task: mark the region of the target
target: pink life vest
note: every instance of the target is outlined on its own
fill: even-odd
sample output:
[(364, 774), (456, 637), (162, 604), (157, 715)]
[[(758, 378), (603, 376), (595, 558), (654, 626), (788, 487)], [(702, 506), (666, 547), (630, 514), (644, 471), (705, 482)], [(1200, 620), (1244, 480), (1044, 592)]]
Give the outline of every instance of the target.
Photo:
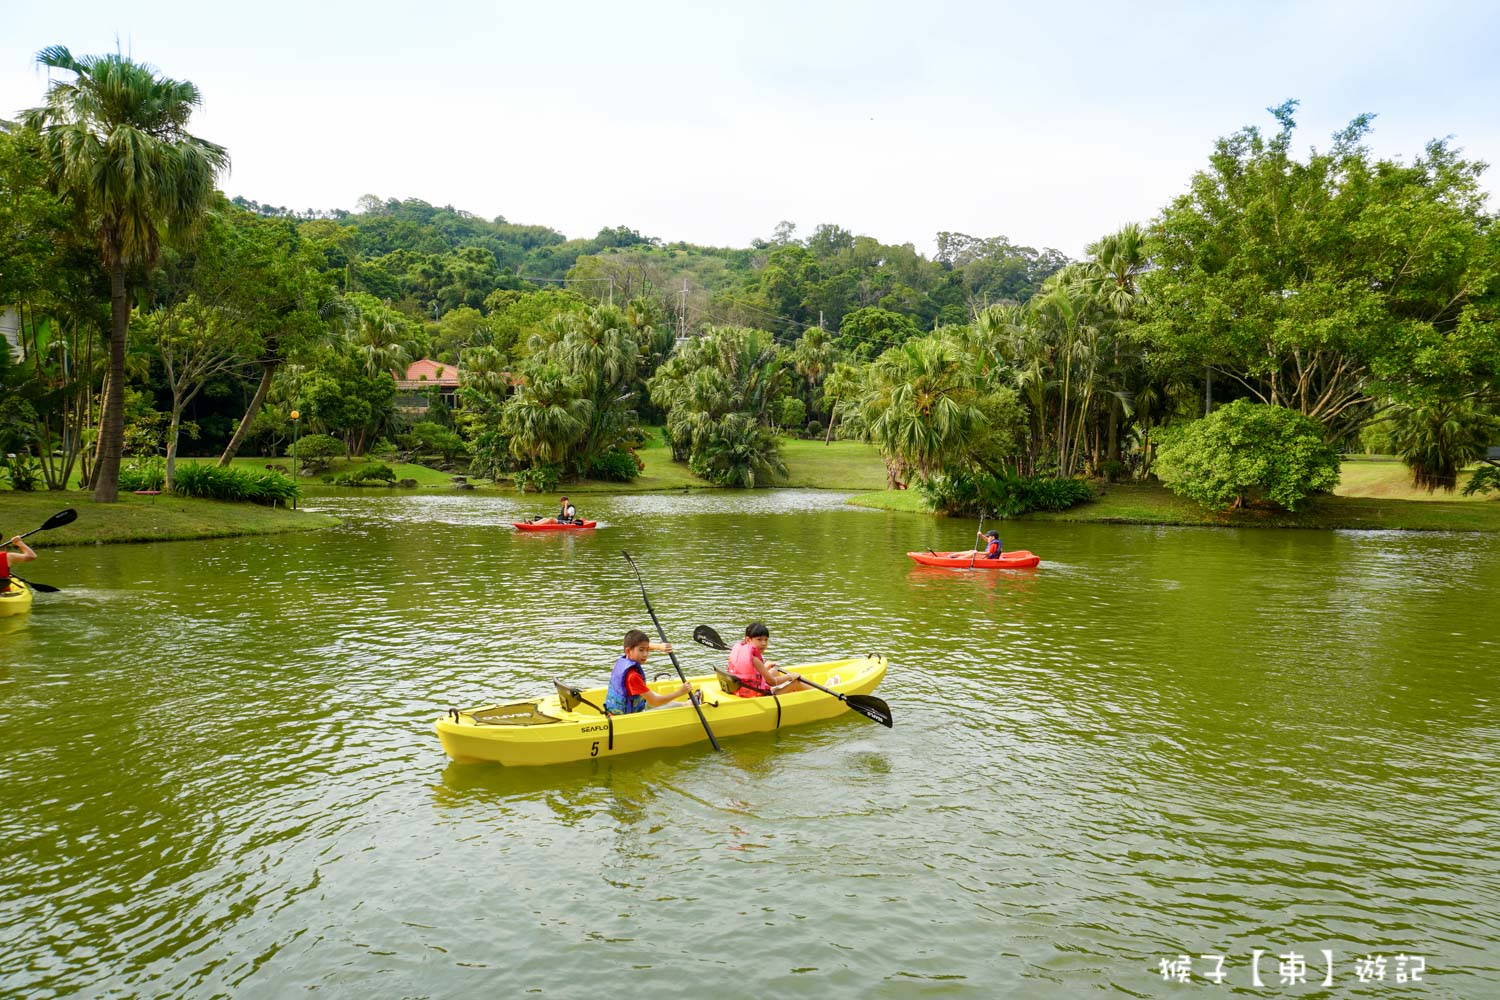
[(741, 639), (731, 648), (728, 664), (728, 673), (741, 682), (742, 687), (735, 693), (742, 697), (751, 697), (772, 693), (764, 678), (753, 663), (759, 651), (747, 640)]

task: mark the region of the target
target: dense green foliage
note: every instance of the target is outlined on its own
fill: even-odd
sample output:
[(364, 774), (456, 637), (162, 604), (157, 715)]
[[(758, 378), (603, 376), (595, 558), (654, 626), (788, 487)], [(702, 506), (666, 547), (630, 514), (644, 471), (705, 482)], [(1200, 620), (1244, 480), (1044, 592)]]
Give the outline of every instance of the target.
[[(1071, 502), (1068, 482), (1149, 476), (1165, 433), (1226, 402), (1255, 399), (1307, 415), (1329, 446), (1376, 438), (1406, 456), (1419, 482), (1452, 489), (1457, 471), (1500, 432), (1500, 227), (1486, 210), (1479, 165), (1434, 142), (1411, 164), (1375, 158), (1362, 144), (1371, 119), (1356, 118), (1329, 150), (1293, 155), (1293, 103), (1276, 108), (1274, 136), (1249, 127), (1221, 140), (1189, 188), (1154, 220), (1102, 236), (1079, 263), (999, 238), (939, 232), (933, 257), (825, 223), (801, 239), (790, 222), (741, 249), (671, 244), (620, 225), (587, 240), (413, 200), (362, 198), (355, 211), (299, 211), (210, 197), (205, 185), (226, 154), (182, 131), (197, 92), (119, 56), (76, 60), (59, 48), (43, 56), (75, 78), (50, 88), (47, 105), (0, 132), (0, 303), (15, 303), (22, 345), (16, 363), (0, 365), (0, 436), (15, 483), (62, 490), (78, 472), (102, 494), (116, 436), (122, 454), (162, 458), (170, 489), (178, 455), (279, 454), (300, 436), (299, 459), (315, 471), (336, 455), (402, 457), (540, 489), (586, 477), (622, 481), (637, 475), (645, 425), (664, 425), (674, 459), (715, 484), (763, 486), (783, 476), (777, 433), (862, 439), (880, 448), (889, 484), (926, 483), (940, 507), (1006, 510)], [(153, 165), (135, 184), (90, 190), (85, 175), (120, 162), (110, 143), (68, 147), (84, 120), (128, 146), (152, 113), (167, 116), (160, 134), (134, 148)], [(1203, 494), (1215, 505), (1262, 493), (1291, 501), (1295, 488), (1237, 483), (1254, 470), (1223, 468), (1234, 489)], [(88, 94), (107, 83), (132, 96), (107, 122)], [(1287, 429), (1275, 421), (1248, 421), (1236, 432), (1270, 448)], [(1179, 437), (1161, 474), (1179, 479), (1199, 426)], [(1322, 488), (1309, 455), (1306, 488)]]
[(1212, 509), (1238, 508), (1251, 500), (1264, 499), (1292, 512), (1310, 495), (1331, 492), (1339, 477), (1339, 455), (1323, 438), (1322, 429), (1313, 419), (1285, 408), (1239, 400), (1185, 426), (1160, 448), (1156, 469), (1163, 482), (1177, 494), (1188, 497)]
[(1316, 420), (1333, 442), (1347, 438), (1372, 417), (1382, 395), (1413, 404), (1434, 394), (1453, 396), (1476, 391), (1494, 392), (1500, 371), (1500, 229), (1484, 211), (1483, 164), (1463, 160), (1444, 141), (1433, 141), (1412, 164), (1374, 159), (1363, 143), (1373, 116), (1362, 115), (1337, 135), (1332, 146), (1299, 162), (1290, 151), (1296, 101), (1272, 110), (1281, 128), (1269, 138), (1250, 127), (1217, 142), (1208, 170), (1194, 176), (1190, 190), (1164, 211), (1147, 244), (1154, 268), (1141, 280), (1149, 302), (1143, 330), (1154, 349), (1185, 364), (1207, 365), (1264, 403), (1293, 408)]
[(1500, 465), (1485, 465), (1475, 471), (1464, 488), (1463, 495), (1471, 496), (1483, 493), (1494, 492), (1500, 496)]
[(1414, 485), (1432, 492), (1439, 488), (1451, 493), (1456, 489), (1459, 470), (1486, 454), (1488, 444), (1500, 439), (1500, 417), (1486, 408), (1473, 396), (1459, 398), (1434, 398), (1415, 405), (1398, 405), (1388, 418), (1392, 449), (1412, 471)]
[(366, 464), (335, 476), (332, 481), (337, 486), (362, 486), (374, 483), (386, 486), (395, 485), (397, 476), (389, 466), (382, 464)]
[(347, 453), (344, 444), (336, 438), (327, 434), (310, 434), (295, 441), (287, 450), (287, 457), (293, 458), (309, 472), (315, 472), (328, 467), (332, 459), (344, 457)]
[(649, 384), (653, 401), (668, 412), (667, 433), (675, 457), (687, 460), (695, 473), (719, 485), (748, 487), (765, 484), (786, 472), (773, 426), (775, 408), (790, 384), (785, 367), (781, 364), (773, 339), (763, 331), (739, 328), (717, 328), (682, 346), (663, 364)]
[(188, 462), (179, 467), (173, 490), (177, 495), (226, 501), (251, 502), (264, 505), (289, 504), (299, 495), (299, 486), (289, 477), (273, 471), (260, 472), (231, 467), (227, 468), (208, 463)]
[(216, 176), (229, 165), (225, 149), (187, 133), (185, 125), (201, 97), (193, 84), (158, 75), (154, 68), (117, 54), (76, 58), (64, 47), (53, 46), (38, 55), (39, 64), (73, 75), (71, 80), (53, 80), (43, 106), (23, 112), (22, 121), (33, 134), (46, 169), (45, 185), (74, 211), (74, 217), (97, 241), (103, 267), (109, 276), (111, 308), (108, 343), (108, 377), (104, 384), (97, 467), (94, 471), (96, 501), (114, 502), (124, 439), (125, 358), (132, 282), (141, 269), (151, 270), (159, 260), (164, 237), (192, 230), (212, 199)]
[(1004, 517), (1014, 517), (1033, 511), (1061, 511), (1090, 500), (1095, 494), (1087, 482), (1078, 479), (1026, 476), (1003, 472), (997, 475), (985, 473), (959, 473), (923, 480), (919, 485), (930, 506), (945, 513), (968, 515), (982, 514)]
[(144, 491), (162, 491), (166, 486), (166, 473), (165, 462), (158, 456), (148, 456), (135, 459), (121, 469), (118, 482), (120, 490), (129, 492)]

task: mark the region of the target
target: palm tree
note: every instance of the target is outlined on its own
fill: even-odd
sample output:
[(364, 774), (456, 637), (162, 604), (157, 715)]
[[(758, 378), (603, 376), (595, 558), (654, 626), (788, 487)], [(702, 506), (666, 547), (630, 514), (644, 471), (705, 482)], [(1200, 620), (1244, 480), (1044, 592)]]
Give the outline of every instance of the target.
[(356, 355), (362, 359), (366, 375), (373, 375), (381, 371), (389, 371), (403, 374), (412, 361), (410, 348), (405, 340), (400, 315), (385, 306), (376, 306), (361, 310), (357, 326), (351, 333), (350, 344)]
[[(831, 371), (837, 358), (831, 335), (820, 328), (808, 328), (796, 343), (792, 353), (792, 361), (795, 372), (803, 378), (807, 400), (816, 404), (821, 397), (820, 388)], [(813, 409), (814, 414), (821, 413), (821, 409)]]
[(742, 328), (710, 328), (704, 336), (681, 346), (648, 383), (655, 404), (667, 410), (667, 428), (675, 459), (686, 456), (695, 472), (723, 485), (750, 486), (784, 470), (772, 424), (772, 407), (785, 394), (787, 378), (773, 336), (764, 331)]
[(1440, 488), (1450, 493), (1455, 490), (1459, 471), (1485, 454), (1487, 447), (1500, 438), (1500, 419), (1474, 396), (1470, 395), (1457, 398), (1433, 400), (1416, 405), (1403, 405), (1395, 408), (1389, 418), (1392, 426), (1392, 439), (1396, 453), (1413, 473), (1413, 485), (1431, 493)]
[(967, 463), (980, 436), (988, 429), (978, 404), (979, 395), (975, 379), (956, 349), (933, 336), (888, 349), (874, 362), (860, 407), (870, 433), (886, 460), (889, 480), (893, 486), (912, 470), (927, 478), (947, 467)]
[(1149, 263), (1145, 250), (1145, 234), (1137, 223), (1130, 223), (1115, 233), (1105, 236), (1085, 249), (1093, 259), (1087, 267), (1087, 282), (1096, 298), (1110, 310), (1120, 315), (1128, 314), (1138, 300), (1139, 292), (1137, 277), (1146, 271)]
[(579, 396), (577, 386), (562, 372), (550, 367), (542, 367), (532, 371), (502, 409), (500, 430), (509, 437), (511, 454), (535, 465), (561, 463), (583, 430), (588, 416), (588, 403)]
[(163, 238), (189, 232), (205, 212), (212, 197), (216, 175), (230, 163), (224, 148), (186, 133), (185, 125), (202, 98), (193, 83), (161, 77), (153, 67), (116, 54), (76, 58), (64, 46), (45, 48), (36, 59), (42, 66), (73, 73), (73, 81), (53, 81), (43, 106), (23, 112), (23, 122), (39, 132), (51, 190), (72, 203), (95, 236), (112, 286), (109, 363), (101, 424), (100, 459), (94, 475), (95, 501), (108, 503), (117, 500), (119, 464), (123, 443), (123, 410), (131, 271), (156, 266)]

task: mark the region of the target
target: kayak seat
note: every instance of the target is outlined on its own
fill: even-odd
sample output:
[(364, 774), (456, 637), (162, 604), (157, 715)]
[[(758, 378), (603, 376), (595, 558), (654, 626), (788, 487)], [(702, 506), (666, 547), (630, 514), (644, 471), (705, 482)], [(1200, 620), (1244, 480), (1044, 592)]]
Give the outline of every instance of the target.
[(727, 669), (723, 667), (715, 667), (715, 673), (721, 690), (726, 694), (733, 694), (742, 686), (740, 681), (732, 675), (728, 673)]
[(608, 749), (612, 751), (614, 747), (614, 719), (613, 715), (605, 711), (602, 706), (594, 704), (584, 697), (579, 689), (554, 679), (554, 684), (562, 707), (565, 711), (572, 712), (578, 711), (578, 705), (584, 705), (594, 710), (607, 719), (608, 725)]
[(584, 705), (602, 715), (605, 714), (602, 708), (584, 698), (580, 690), (559, 680), (554, 679), (554, 685), (562, 707), (565, 711), (572, 712), (579, 711), (579, 706)]

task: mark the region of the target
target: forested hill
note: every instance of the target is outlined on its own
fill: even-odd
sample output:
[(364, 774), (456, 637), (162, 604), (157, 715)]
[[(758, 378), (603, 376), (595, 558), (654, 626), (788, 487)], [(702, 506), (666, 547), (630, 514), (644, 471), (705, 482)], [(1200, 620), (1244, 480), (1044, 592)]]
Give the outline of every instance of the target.
[(892, 342), (938, 325), (968, 322), (980, 307), (1002, 301), (1026, 302), (1045, 278), (1069, 262), (1059, 251), (1014, 245), (1004, 237), (979, 238), (951, 231), (937, 234), (937, 254), (929, 259), (909, 245), (886, 245), (833, 224), (820, 225), (803, 239), (789, 222), (745, 248), (712, 248), (646, 236), (624, 226), (602, 229), (593, 239), (569, 239), (552, 228), (484, 219), (451, 206), (437, 207), (418, 199), (385, 200), (365, 195), (354, 211), (293, 211), (237, 197), (233, 203), (259, 215), (293, 220), (326, 250), (330, 267), (341, 271), (348, 290), (373, 294), (412, 317), (432, 321), (461, 306), (482, 310), (494, 291), (561, 287), (592, 300), (625, 300), (644, 294), (656, 296), (687, 329), (727, 324), (763, 327), (789, 340), (809, 326), (821, 325), (855, 343)]

